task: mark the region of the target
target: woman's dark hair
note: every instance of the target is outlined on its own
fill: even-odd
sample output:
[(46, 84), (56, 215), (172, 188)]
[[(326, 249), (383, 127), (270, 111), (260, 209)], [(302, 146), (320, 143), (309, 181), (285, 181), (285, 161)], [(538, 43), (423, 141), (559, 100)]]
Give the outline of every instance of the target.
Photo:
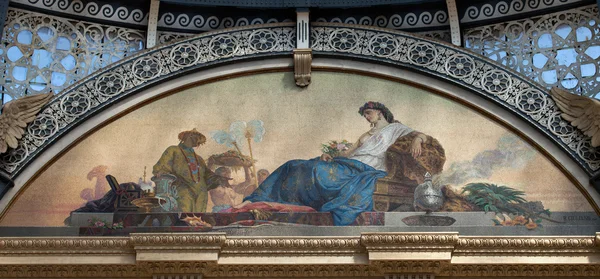
[(370, 101), (366, 103), (359, 109), (359, 114), (364, 117), (364, 112), (366, 109), (370, 109), (379, 110), (388, 123), (393, 123), (395, 122), (394, 117), (390, 110), (384, 105), (382, 103)]

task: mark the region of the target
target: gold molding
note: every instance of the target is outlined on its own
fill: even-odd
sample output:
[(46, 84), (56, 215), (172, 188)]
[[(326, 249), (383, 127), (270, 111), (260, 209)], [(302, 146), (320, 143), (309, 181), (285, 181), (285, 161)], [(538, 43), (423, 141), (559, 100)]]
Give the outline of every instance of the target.
[(197, 249), (220, 249), (226, 239), (226, 233), (132, 233), (130, 236), (131, 242), (135, 247), (135, 249), (156, 248), (168, 247), (170, 249), (188, 249), (192, 248)]
[(557, 237), (547, 236), (507, 237), (461, 237), (457, 243), (454, 252), (468, 251), (499, 252), (512, 252), (516, 251), (533, 252), (546, 251), (544, 252), (563, 251), (567, 250), (580, 252), (587, 251), (594, 251), (598, 250), (600, 243), (600, 237), (598, 234), (594, 237), (578, 236), (561, 236)]
[(454, 247), (459, 238), (457, 232), (445, 233), (436, 233), (426, 232), (420, 233), (409, 232), (405, 233), (363, 233), (361, 236), (361, 243), (369, 250), (385, 250), (401, 248), (415, 248), (419, 249), (424, 248), (429, 248), (433, 249), (442, 248)]
[(131, 244), (130, 237), (51, 237), (43, 238), (39, 237), (25, 238), (9, 237), (11, 238), (0, 238), (0, 255), (15, 254), (107, 254), (130, 253), (135, 253)]
[(364, 233), (359, 237), (228, 237), (223, 233), (135, 233), (127, 237), (70, 237), (0, 238), (0, 277), (96, 277), (100, 276), (146, 278), (156, 274), (201, 274), (208, 277), (381, 277), (387, 274), (399, 274), (404, 273), (462, 277), (475, 276), (600, 276), (600, 232), (594, 236), (516, 237), (460, 236), (456, 233)]
[(368, 264), (368, 259), (367, 252), (361, 242), (360, 237), (268, 237), (262, 238), (232, 237), (225, 242), (220, 254), (218, 263), (223, 265), (230, 264), (236, 265), (245, 264), (301, 264), (308, 265), (319, 264), (325, 262), (332, 264)]
[(439, 277), (450, 276), (457, 278), (464, 277), (493, 278), (552, 277), (582, 277), (597, 278), (600, 274), (600, 265), (545, 264), (483, 265), (456, 265), (442, 264), (438, 262), (420, 262), (400, 261), (369, 265), (222, 265), (201, 262), (195, 263), (174, 261), (161, 263), (145, 263), (133, 265), (22, 265), (0, 266), (0, 278), (150, 278), (156, 274), (201, 274), (205, 277), (216, 278), (222, 277), (233, 278), (296, 278), (300, 277), (309, 278), (382, 278), (387, 274), (432, 274)]
[(600, 251), (598, 239), (598, 234), (594, 237), (574, 236), (549, 237), (545, 236), (535, 237), (531, 236), (527, 237), (465, 237), (460, 239), (453, 251), (452, 263), (457, 264), (489, 263), (520, 264), (552, 263), (571, 264), (577, 264), (600, 263)]
[(280, 237), (257, 238), (237, 237), (231, 237), (226, 240), (221, 253), (228, 254), (302, 254), (306, 255), (327, 254), (358, 253), (366, 253), (365, 249), (361, 244), (361, 238), (357, 237)]

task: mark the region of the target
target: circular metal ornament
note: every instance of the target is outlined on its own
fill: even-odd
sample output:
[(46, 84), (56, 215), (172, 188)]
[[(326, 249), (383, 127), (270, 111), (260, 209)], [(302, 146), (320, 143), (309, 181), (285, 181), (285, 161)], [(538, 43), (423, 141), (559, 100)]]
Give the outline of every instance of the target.
[(506, 72), (499, 70), (494, 69), (487, 72), (482, 76), (481, 81), (482, 87), (485, 91), (494, 95), (502, 95), (508, 93), (508, 92), (512, 85), (512, 81), (510, 77)]
[(475, 63), (473, 59), (463, 54), (458, 53), (453, 55), (448, 58), (444, 66), (447, 73), (451, 76), (455, 78), (462, 79), (472, 76), (474, 68)]
[(516, 105), (518, 109), (526, 113), (530, 114), (534, 114), (539, 112), (543, 110), (547, 105), (547, 98), (543, 93), (538, 90), (534, 89), (526, 89), (526, 90), (519, 92), (516, 98)]
[(106, 97), (111, 97), (121, 93), (125, 90), (125, 78), (121, 75), (117, 73), (105, 73), (98, 78), (95, 83), (95, 88), (98, 93), (99, 94)]
[(132, 67), (133, 75), (137, 78), (145, 81), (154, 79), (160, 75), (162, 71), (162, 67), (160, 61), (156, 58), (152, 56), (146, 56), (138, 59), (133, 63)]
[(555, 135), (561, 137), (567, 137), (572, 136), (575, 134), (575, 130), (573, 126), (568, 122), (561, 117), (561, 113), (557, 112), (553, 114), (548, 118), (548, 120), (547, 127), (550, 132)]
[(392, 36), (387, 34), (379, 34), (372, 37), (369, 41), (369, 48), (372, 53), (377, 56), (382, 57), (387, 57), (391, 56), (395, 54), (398, 48), (398, 43), (396, 39)]
[(358, 44), (359, 38), (355, 31), (348, 29), (343, 28), (335, 30), (330, 34), (328, 43), (331, 48), (337, 51), (346, 52), (350, 52), (357, 48)]
[(591, 146), (591, 142), (588, 138), (588, 140), (584, 140), (578, 143), (577, 150), (576, 150), (578, 155), (583, 159), (590, 165), (595, 165), (600, 164), (600, 147), (595, 147)]
[(53, 115), (43, 113), (38, 115), (34, 121), (28, 126), (28, 132), (32, 137), (36, 139), (43, 140), (48, 138), (54, 135), (58, 130), (59, 124), (57, 119)]
[(66, 115), (74, 117), (81, 115), (88, 111), (90, 108), (91, 103), (90, 99), (86, 94), (79, 92), (72, 92), (63, 96), (60, 101), (60, 108)]
[(421, 66), (428, 66), (435, 62), (437, 55), (437, 51), (434, 46), (435, 45), (425, 42), (417, 42), (409, 46), (408, 53), (408, 60), (412, 63)]
[(170, 52), (170, 59), (173, 64), (180, 67), (184, 67), (196, 64), (200, 57), (198, 48), (194, 45), (189, 43), (183, 43), (173, 47)]
[(238, 40), (232, 36), (227, 34), (222, 34), (214, 37), (210, 40), (209, 44), (209, 49), (211, 54), (217, 57), (222, 58), (233, 56), (237, 51), (239, 47)]
[(10, 149), (7, 153), (3, 154), (2, 158), (2, 162), (5, 167), (13, 168), (23, 162), (29, 155), (29, 151), (26, 145), (19, 141), (19, 145), (14, 149)]
[(277, 34), (270, 30), (264, 29), (260, 29), (252, 32), (249, 37), (249, 47), (253, 50), (262, 52), (273, 51), (277, 46)]

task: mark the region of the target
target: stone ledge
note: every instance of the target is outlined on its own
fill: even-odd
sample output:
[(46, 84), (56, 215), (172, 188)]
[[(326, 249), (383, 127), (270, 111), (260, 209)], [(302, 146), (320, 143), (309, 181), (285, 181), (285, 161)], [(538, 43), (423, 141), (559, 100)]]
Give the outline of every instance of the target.
[(86, 264), (134, 264), (172, 262), (213, 263), (219, 265), (246, 265), (251, 264), (274, 265), (288, 264), (313, 265), (318, 263), (364, 265), (399, 261), (434, 262), (451, 266), (466, 264), (533, 264), (554, 265), (558, 263), (580, 265), (600, 265), (600, 232), (593, 236), (550, 236), (491, 237), (461, 236), (457, 233), (364, 233), (359, 237), (229, 237), (224, 233), (134, 233), (127, 237), (46, 237), (0, 238), (0, 266), (58, 264), (63, 265)]

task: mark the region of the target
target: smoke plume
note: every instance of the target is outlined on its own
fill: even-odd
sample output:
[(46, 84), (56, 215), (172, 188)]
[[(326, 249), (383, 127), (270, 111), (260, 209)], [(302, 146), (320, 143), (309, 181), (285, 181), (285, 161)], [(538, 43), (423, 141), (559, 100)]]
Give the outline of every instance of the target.
[(451, 165), (448, 170), (441, 174), (440, 181), (443, 185), (452, 184), (452, 185), (461, 186), (466, 182), (475, 179), (486, 179), (492, 176), (493, 172), (502, 168), (523, 168), (529, 161), (533, 159), (535, 152), (532, 148), (515, 135), (511, 134), (504, 134), (498, 141), (496, 148), (492, 150), (486, 150), (479, 153), (470, 161), (466, 161), (456, 162)]

